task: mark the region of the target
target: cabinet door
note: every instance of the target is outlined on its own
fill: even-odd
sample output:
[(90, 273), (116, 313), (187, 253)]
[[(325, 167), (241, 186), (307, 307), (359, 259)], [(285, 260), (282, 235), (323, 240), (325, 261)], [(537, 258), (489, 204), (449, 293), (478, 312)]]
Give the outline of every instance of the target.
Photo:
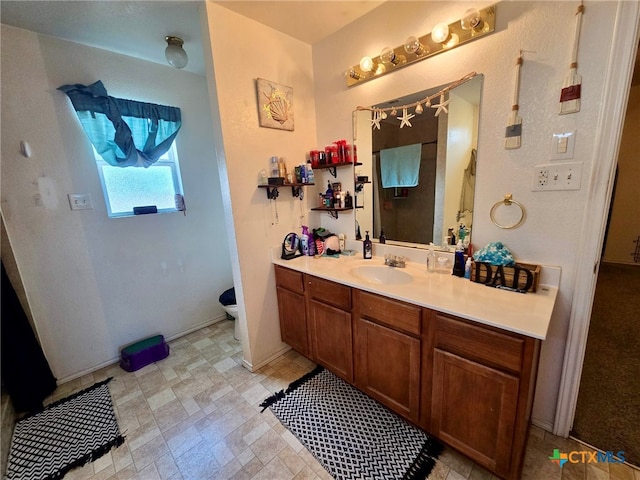
[(355, 354), (355, 382), (360, 389), (398, 413), (417, 424), (419, 417), (420, 383), (420, 340), (405, 334), (360, 318), (356, 323)]
[(304, 296), (290, 291), (279, 286), (277, 286), (277, 293), (281, 334), (282, 341), (290, 345), (293, 349), (306, 356), (309, 354), (306, 317), (305, 314), (305, 303)]
[(351, 313), (314, 300), (309, 300), (309, 326), (311, 330), (312, 348), (312, 359), (330, 370), (337, 375), (353, 383), (353, 366)]
[(432, 433), (473, 460), (497, 474), (504, 477), (508, 476), (518, 396), (519, 380), (513, 376), (436, 348), (434, 354), (432, 413)]

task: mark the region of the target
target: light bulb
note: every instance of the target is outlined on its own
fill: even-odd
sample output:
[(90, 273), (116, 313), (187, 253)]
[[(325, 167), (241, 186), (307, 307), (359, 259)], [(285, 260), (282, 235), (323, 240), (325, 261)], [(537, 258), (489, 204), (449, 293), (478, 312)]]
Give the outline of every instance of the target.
[(443, 47), (444, 49), (448, 49), (453, 47), (459, 44), (459, 36), (454, 33), (449, 36), (448, 40), (444, 43), (443, 42)]
[(348, 69), (350, 70), (346, 70), (344, 73), (345, 78), (352, 78), (356, 80), (359, 80), (361, 77), (361, 75), (354, 70), (352, 69)]
[(394, 53), (393, 49), (389, 47), (384, 47), (380, 54), (380, 60), (384, 63), (393, 63), (396, 58), (395, 51)]
[(432, 40), (436, 43), (443, 43), (447, 41), (449, 37), (449, 26), (445, 23), (438, 23), (433, 29), (431, 33)]
[(405, 40), (404, 49), (406, 53), (410, 54), (414, 54), (420, 56), (428, 52), (416, 37), (410, 36)]
[(187, 54), (182, 47), (183, 41), (181, 38), (173, 36), (166, 36), (165, 39), (168, 45), (165, 50), (165, 57), (168, 63), (172, 66), (177, 69), (181, 69), (185, 67), (188, 62), (188, 58)]
[(474, 8), (469, 8), (471, 9), (466, 10), (462, 19), (461, 20), (461, 27), (466, 30), (482, 30), (484, 23), (482, 19), (478, 10)]
[(362, 57), (359, 63), (360, 69), (364, 72), (369, 72), (373, 71), (374, 63), (371, 57), (365, 56), (363, 57)]

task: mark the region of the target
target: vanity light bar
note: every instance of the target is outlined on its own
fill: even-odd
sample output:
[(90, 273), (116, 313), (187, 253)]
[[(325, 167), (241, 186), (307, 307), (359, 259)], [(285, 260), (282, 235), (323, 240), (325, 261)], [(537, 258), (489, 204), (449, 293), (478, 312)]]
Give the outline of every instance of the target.
[[(385, 48), (380, 55), (373, 57), (364, 57), (371, 60), (372, 64), (367, 61), (353, 66), (345, 72), (346, 83), (348, 87), (376, 78), (411, 64), (477, 39), (494, 32), (495, 28), (496, 4), (478, 10), (481, 21), (474, 27), (463, 28), (462, 24), (465, 18), (456, 21), (448, 25), (449, 34), (442, 43), (434, 41), (432, 37), (432, 32), (418, 38), (419, 46), (409, 50), (415, 50), (415, 53), (408, 53), (404, 44), (393, 49)], [(444, 25), (440, 24), (436, 26), (440, 30)], [(366, 71), (360, 67), (364, 64)]]

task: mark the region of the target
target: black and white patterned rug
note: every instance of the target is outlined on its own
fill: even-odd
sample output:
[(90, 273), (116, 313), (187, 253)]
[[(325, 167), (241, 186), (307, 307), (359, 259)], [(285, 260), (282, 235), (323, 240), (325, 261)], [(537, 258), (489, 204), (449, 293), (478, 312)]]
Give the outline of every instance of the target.
[(112, 401), (107, 384), (112, 379), (107, 379), (71, 396), (49, 405), (42, 411), (19, 420), (16, 424), (9, 453), (6, 480), (52, 480), (61, 479), (70, 470), (95, 460), (105, 454), (114, 447), (123, 444), (124, 438), (120, 433), (113, 409)]
[(409, 423), (366, 395), (322, 367), (318, 367), (292, 384), (284, 391), (280, 391), (259, 405), (264, 409), (269, 408), (286, 428), (290, 430), (336, 480), (348, 479), (389, 480), (396, 479), (411, 480), (426, 479), (435, 465), (435, 460), (443, 448), (439, 441)]

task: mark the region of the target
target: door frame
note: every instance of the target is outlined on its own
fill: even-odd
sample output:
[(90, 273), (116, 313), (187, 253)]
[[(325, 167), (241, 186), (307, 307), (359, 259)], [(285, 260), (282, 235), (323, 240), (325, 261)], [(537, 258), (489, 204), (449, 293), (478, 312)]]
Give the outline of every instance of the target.
[(639, 41), (640, 2), (618, 1), (613, 36), (603, 89), (602, 104), (597, 127), (594, 154), (594, 164), (589, 181), (589, 192), (583, 215), (583, 225), (577, 257), (586, 260), (579, 262), (576, 271), (576, 278), (569, 322), (569, 326), (553, 431), (555, 435), (567, 437), (573, 425), (592, 309), (599, 266), (607, 221), (624, 122)]

